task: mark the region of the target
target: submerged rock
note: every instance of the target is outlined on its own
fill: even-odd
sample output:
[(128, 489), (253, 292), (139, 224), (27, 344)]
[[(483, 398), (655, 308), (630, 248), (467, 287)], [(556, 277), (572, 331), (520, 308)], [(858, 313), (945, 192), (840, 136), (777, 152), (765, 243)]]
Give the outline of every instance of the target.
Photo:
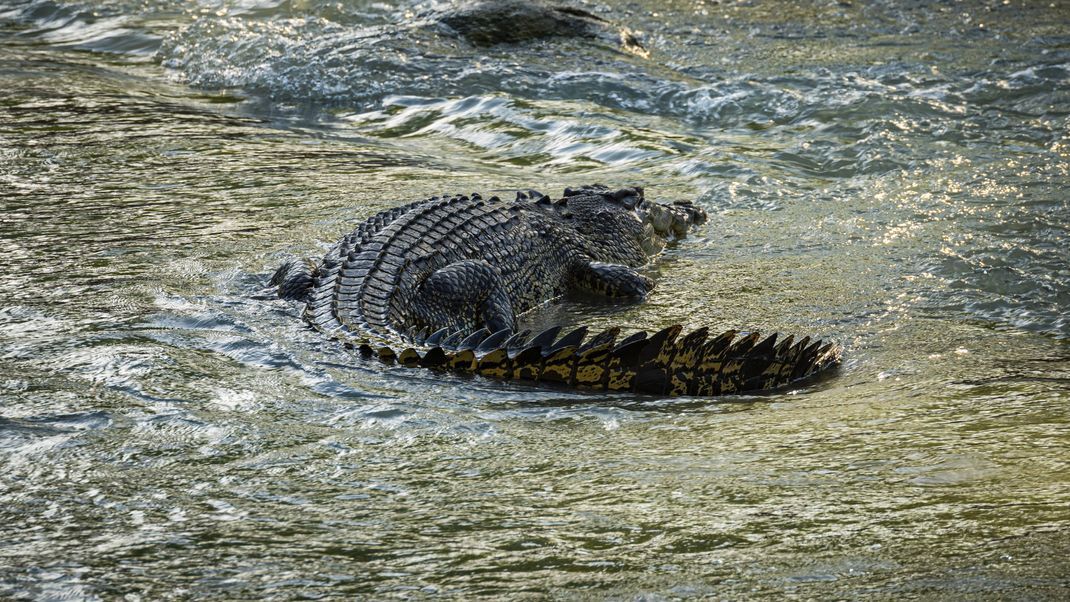
[[(351, 107), (370, 107), (386, 96), (444, 97), (495, 89), (521, 96), (544, 96), (548, 79), (559, 73), (584, 72), (593, 61), (603, 61), (604, 70), (628, 72), (626, 53), (649, 56), (636, 34), (592, 13), (546, 0), (475, 0), (444, 2), (421, 1), (424, 10), (374, 25), (333, 21), (319, 16), (291, 16), (289, 12), (261, 17), (227, 16), (197, 19), (165, 38), (156, 56), (164, 67), (179, 71), (189, 85), (210, 88), (241, 88), (279, 100), (336, 102)], [(623, 53), (618, 57), (606, 56), (608, 48)]]
[(602, 40), (619, 46), (621, 50), (642, 56), (648, 56), (648, 52), (642, 44), (637, 33), (614, 24), (599, 16), (579, 8), (565, 5), (553, 5), (533, 0), (476, 0), (442, 12), (429, 14), (427, 18), (476, 46), (489, 46), (505, 43), (519, 43), (553, 37), (589, 38)]

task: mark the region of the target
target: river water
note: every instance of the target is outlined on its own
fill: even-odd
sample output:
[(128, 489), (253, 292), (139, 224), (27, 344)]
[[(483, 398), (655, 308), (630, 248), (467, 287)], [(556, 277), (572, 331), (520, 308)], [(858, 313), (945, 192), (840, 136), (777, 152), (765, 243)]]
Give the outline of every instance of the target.
[[(3, 0), (0, 17), (0, 598), (86, 600), (437, 598), (689, 599), (696, 598), (1066, 599), (1070, 582), (1070, 3), (1010, 1), (967, 2), (690, 0), (589, 3), (587, 8), (643, 33), (650, 59), (622, 53), (601, 42), (557, 40), (477, 50), (431, 29), (397, 28), (446, 3), (302, 0)], [(671, 248), (652, 269), (659, 286), (644, 305), (621, 308), (561, 301), (528, 321), (657, 328), (676, 323), (815, 334), (843, 342), (847, 361), (835, 377), (779, 394), (709, 400), (577, 394), (366, 363), (301, 325), (298, 307), (270, 297), (266, 278), (286, 256), (314, 254), (375, 211), (436, 193), (560, 188), (589, 182), (644, 186), (653, 199), (695, 199), (712, 217), (695, 236)]]

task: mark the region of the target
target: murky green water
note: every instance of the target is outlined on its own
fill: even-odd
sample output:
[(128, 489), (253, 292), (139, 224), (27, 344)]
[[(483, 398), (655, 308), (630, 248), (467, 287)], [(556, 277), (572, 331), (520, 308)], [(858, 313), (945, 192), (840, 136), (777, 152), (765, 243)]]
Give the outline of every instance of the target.
[[(1064, 599), (1070, 592), (1070, 7), (1064, 2), (631, 2), (588, 6), (645, 33), (651, 60), (620, 54), (596, 43), (557, 41), (477, 52), (447, 37), (390, 33), (389, 23), (415, 19), (430, 3), (114, 0), (82, 3), (8, 0), (0, 9), (0, 599), (592, 598), (637, 599), (717, 598)], [(657, 199), (695, 198), (713, 217), (698, 236), (670, 250), (655, 269), (660, 285), (646, 305), (623, 308), (562, 303), (530, 320), (655, 328), (675, 323), (812, 333), (844, 341), (849, 361), (838, 376), (788, 394), (709, 401), (577, 394), (365, 364), (300, 324), (297, 308), (266, 294), (266, 277), (287, 254), (316, 253), (373, 211), (432, 194), (593, 183), (641, 184)]]

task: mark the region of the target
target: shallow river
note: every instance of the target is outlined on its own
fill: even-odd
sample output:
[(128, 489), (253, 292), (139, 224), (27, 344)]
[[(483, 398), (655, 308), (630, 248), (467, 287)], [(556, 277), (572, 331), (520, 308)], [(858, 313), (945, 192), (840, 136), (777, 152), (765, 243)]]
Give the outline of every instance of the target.
[[(0, 0), (0, 599), (600, 598), (653, 600), (699, 598), (1066, 599), (1070, 583), (1070, 3), (1049, 2), (747, 1), (593, 2), (587, 7), (643, 33), (647, 60), (596, 41), (555, 40), (479, 51), (434, 31), (396, 28), (445, 3), (302, 0)], [(825, 335), (846, 345), (846, 363), (834, 377), (778, 394), (705, 400), (570, 393), (366, 363), (302, 325), (298, 307), (271, 297), (266, 278), (286, 256), (314, 254), (377, 210), (438, 193), (536, 188), (548, 192), (589, 182), (642, 186), (658, 200), (693, 199), (712, 215), (696, 236), (672, 247), (651, 270), (660, 283), (646, 304), (621, 308), (558, 302), (527, 321), (657, 328), (676, 323)]]

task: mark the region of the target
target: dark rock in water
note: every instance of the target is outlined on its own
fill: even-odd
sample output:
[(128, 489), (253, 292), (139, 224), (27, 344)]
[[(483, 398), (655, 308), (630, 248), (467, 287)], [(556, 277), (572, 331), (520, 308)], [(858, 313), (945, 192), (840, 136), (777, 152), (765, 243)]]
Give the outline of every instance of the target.
[(552, 5), (532, 0), (478, 0), (438, 14), (427, 16), (476, 46), (489, 46), (505, 43), (518, 43), (553, 37), (579, 37), (600, 39), (620, 46), (622, 50), (643, 56), (649, 55), (635, 32), (617, 26), (603, 18), (581, 9), (565, 5)]

